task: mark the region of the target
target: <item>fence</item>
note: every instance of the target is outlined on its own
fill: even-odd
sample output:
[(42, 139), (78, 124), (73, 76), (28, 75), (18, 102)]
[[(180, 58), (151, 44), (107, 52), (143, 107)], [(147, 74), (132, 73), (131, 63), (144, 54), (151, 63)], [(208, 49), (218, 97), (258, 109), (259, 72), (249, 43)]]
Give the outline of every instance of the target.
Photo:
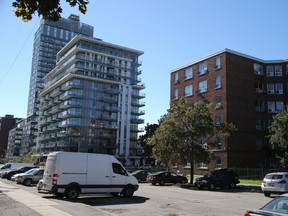
[(264, 176), (268, 173), (275, 172), (279, 172), (283, 171), (287, 172), (287, 170), (280, 169), (273, 169), (255, 168), (248, 168), (250, 167), (244, 168), (238, 168), (234, 167), (232, 168), (228, 168), (235, 171), (238, 175), (240, 179), (249, 179), (262, 180)]

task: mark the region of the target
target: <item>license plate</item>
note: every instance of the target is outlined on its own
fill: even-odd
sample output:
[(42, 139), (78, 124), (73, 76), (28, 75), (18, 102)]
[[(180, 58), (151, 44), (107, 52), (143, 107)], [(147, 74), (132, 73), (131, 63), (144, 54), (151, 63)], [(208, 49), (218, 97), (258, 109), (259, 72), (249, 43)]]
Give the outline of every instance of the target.
[(268, 183), (268, 186), (274, 186), (274, 183)]

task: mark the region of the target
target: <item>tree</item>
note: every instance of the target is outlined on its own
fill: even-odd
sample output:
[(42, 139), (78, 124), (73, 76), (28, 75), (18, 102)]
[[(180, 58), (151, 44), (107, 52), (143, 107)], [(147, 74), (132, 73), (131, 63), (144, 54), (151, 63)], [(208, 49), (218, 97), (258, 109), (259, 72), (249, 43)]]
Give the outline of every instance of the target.
[[(61, 19), (61, 14), (63, 10), (60, 5), (60, 0), (15, 0), (12, 4), (12, 6), (17, 9), (14, 12), (17, 17), (21, 17), (24, 22), (27, 22), (32, 19), (33, 15), (37, 12), (39, 17), (41, 14), (43, 18), (48, 20), (55, 21), (53, 22), (58, 21), (60, 17)], [(90, 2), (87, 0), (66, 0), (66, 1), (71, 7), (75, 7), (77, 5), (80, 12), (84, 14), (86, 13), (87, 9), (87, 4)]]
[(273, 116), (273, 120), (270, 128), (271, 130), (270, 141), (271, 147), (275, 155), (280, 161), (281, 165), (286, 168), (288, 167), (288, 159), (287, 161), (288, 155), (288, 106), (286, 106), (286, 108), (282, 111)]
[(141, 155), (149, 160), (149, 163), (151, 163), (152, 151), (152, 146), (147, 144), (150, 142), (150, 141), (152, 137), (155, 133), (157, 129), (159, 126), (159, 124), (151, 124), (147, 123), (147, 125), (145, 127), (145, 134), (141, 135), (140, 135), (138, 140), (143, 150), (143, 155)]
[(29, 151), (25, 156), (24, 155), (23, 162), (34, 163), (36, 162), (36, 159), (37, 158), (33, 157), (35, 153), (35, 150), (33, 150)]
[(173, 163), (177, 162), (183, 164), (190, 163), (191, 167), (190, 170), (190, 183), (193, 184), (194, 168), (194, 163), (205, 162), (209, 162), (212, 158), (212, 154), (205, 148), (205, 144), (215, 136), (227, 136), (237, 129), (235, 127), (231, 122), (230, 124), (224, 123), (215, 124), (212, 118), (211, 110), (212, 106), (204, 104), (203, 102), (192, 103), (185, 99), (182, 99), (172, 105), (162, 123), (153, 137), (150, 144), (153, 145), (153, 152), (155, 157), (160, 159), (167, 163)]

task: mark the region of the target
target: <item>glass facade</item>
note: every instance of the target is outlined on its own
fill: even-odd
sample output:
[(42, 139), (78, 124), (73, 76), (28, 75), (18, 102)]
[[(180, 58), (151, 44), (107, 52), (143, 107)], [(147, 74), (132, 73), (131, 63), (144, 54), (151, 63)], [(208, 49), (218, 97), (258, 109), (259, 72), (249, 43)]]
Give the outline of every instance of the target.
[(58, 62), (56, 66), (44, 79), (44, 88), (40, 95), (39, 141), (38, 151), (44, 153), (48, 153), (52, 151), (76, 151), (83, 152), (104, 153), (114, 155), (121, 159), (130, 165), (136, 165), (140, 159), (139, 148), (137, 145), (138, 134), (141, 130), (137, 127), (145, 121), (139, 117), (145, 113), (142, 109), (146, 104), (140, 100), (146, 97), (141, 92), (145, 87), (139, 78), (138, 66), (142, 65), (138, 62), (138, 58), (143, 52), (111, 44), (95, 39), (89, 39), (85, 37), (78, 36), (73, 39), (57, 55)]

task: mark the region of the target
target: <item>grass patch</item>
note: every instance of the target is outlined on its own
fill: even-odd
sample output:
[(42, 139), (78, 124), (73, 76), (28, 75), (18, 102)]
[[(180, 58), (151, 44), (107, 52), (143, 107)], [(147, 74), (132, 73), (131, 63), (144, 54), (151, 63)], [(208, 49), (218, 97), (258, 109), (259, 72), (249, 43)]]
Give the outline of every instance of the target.
[(257, 185), (261, 185), (261, 180), (254, 180), (244, 179), (240, 179), (240, 184), (246, 184)]

